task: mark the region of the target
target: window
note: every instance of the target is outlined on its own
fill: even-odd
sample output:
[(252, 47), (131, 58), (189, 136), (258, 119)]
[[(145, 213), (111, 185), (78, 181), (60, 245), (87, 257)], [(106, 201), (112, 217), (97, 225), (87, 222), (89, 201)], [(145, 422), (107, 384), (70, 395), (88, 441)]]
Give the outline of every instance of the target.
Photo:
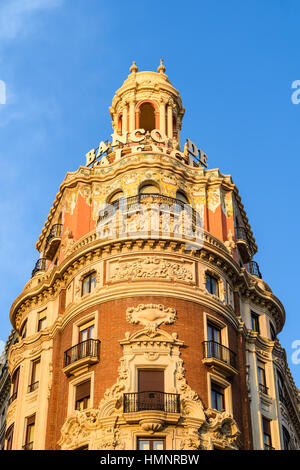
[(6, 433), (6, 450), (12, 450), (13, 437), (14, 431), (14, 424), (12, 424), (9, 428)]
[(81, 411), (90, 407), (90, 392), (91, 382), (92, 381), (88, 380), (76, 386), (75, 405), (75, 409), (79, 411)]
[(20, 331), (20, 335), (21, 339), (24, 339), (26, 337), (27, 331), (27, 321), (26, 319), (22, 326)]
[(32, 415), (26, 419), (26, 427), (25, 444), (23, 447), (24, 450), (32, 450), (33, 448), (34, 437), (35, 423), (35, 415)]
[(150, 103), (143, 103), (140, 107), (139, 109), (140, 113), (140, 122), (139, 126), (140, 128), (151, 132), (154, 128), (155, 130), (155, 110), (152, 104)]
[(278, 382), (278, 390), (279, 400), (284, 404), (286, 404), (285, 393), (284, 381), (281, 374), (277, 370)]
[(272, 444), (271, 435), (270, 421), (264, 417), (262, 418), (263, 424), (263, 433), (264, 449), (267, 450), (273, 450)]
[(259, 315), (253, 312), (251, 312), (251, 326), (253, 331), (260, 333), (259, 322)]
[(214, 341), (218, 343), (221, 343), (221, 329), (213, 324), (212, 323), (208, 323), (207, 326), (207, 337), (208, 341)]
[(161, 439), (154, 439), (138, 438), (137, 443), (137, 449), (140, 450), (156, 450), (160, 451), (161, 450), (165, 450), (165, 439), (159, 438)]
[(218, 296), (219, 294), (218, 283), (218, 279), (215, 277), (209, 274), (206, 274), (206, 288), (209, 293)]
[(271, 340), (274, 341), (275, 341), (276, 337), (276, 332), (274, 327), (272, 323), (270, 321), (270, 332)]
[(124, 194), (123, 191), (119, 190), (120, 191), (115, 192), (113, 195), (108, 198), (108, 202), (109, 204), (113, 204), (114, 203), (122, 198), (123, 198)]
[(159, 188), (155, 184), (147, 183), (149, 184), (145, 184), (140, 188), (139, 193), (140, 194), (159, 194), (160, 192)]
[(39, 384), (39, 380), (40, 364), (40, 360), (37, 360), (32, 362), (31, 378), (30, 383), (28, 387), (28, 391), (29, 393), (32, 392), (38, 388)]
[(38, 313), (38, 325), (37, 330), (38, 332), (42, 330), (46, 327), (46, 318), (47, 320), (46, 313), (46, 309)]
[(211, 407), (216, 410), (220, 411), (224, 411), (225, 409), (224, 389), (218, 385), (212, 382), (211, 385)]
[(268, 394), (268, 388), (266, 385), (265, 368), (264, 364), (260, 363), (259, 363), (257, 368), (258, 372), (258, 378), (259, 390), (264, 393), (267, 394)]
[(18, 391), (19, 382), (20, 368), (18, 368), (15, 372), (12, 378), (12, 392), (10, 400), (10, 402), (14, 401), (17, 397)]
[(87, 323), (79, 327), (79, 343), (86, 341), (90, 339), (94, 339), (94, 321)]
[(183, 203), (184, 204), (188, 204), (189, 206), (189, 201), (186, 195), (181, 191), (177, 191), (176, 194), (176, 199)]
[(289, 450), (290, 436), (289, 432), (287, 430), (283, 425), (282, 428), (283, 438), (284, 450)]
[(94, 272), (90, 274), (86, 276), (85, 276), (82, 282), (82, 295), (84, 295), (91, 292), (96, 286), (96, 273)]

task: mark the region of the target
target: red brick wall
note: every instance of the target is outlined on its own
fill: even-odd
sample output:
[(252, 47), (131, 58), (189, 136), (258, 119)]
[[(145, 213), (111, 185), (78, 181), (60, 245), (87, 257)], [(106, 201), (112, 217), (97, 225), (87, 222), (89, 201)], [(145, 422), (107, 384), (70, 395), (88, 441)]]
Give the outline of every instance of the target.
[[(100, 362), (92, 367), (95, 372), (94, 406), (97, 407), (107, 388), (111, 387), (117, 380), (122, 350), (119, 341), (124, 338), (126, 331), (134, 332), (143, 329), (141, 325), (129, 324), (126, 320), (126, 309), (130, 306), (136, 306), (142, 303), (146, 304), (150, 303), (161, 304), (174, 307), (177, 312), (177, 319), (173, 325), (162, 325), (162, 329), (170, 333), (174, 332), (178, 333), (178, 338), (184, 342), (184, 347), (181, 348), (181, 355), (188, 385), (199, 394), (205, 406), (208, 406), (207, 379), (207, 366), (202, 364), (203, 352), (202, 340), (204, 341), (203, 311), (215, 316), (225, 322), (224, 318), (210, 310), (192, 302), (161, 296), (146, 297), (140, 296), (116, 300), (93, 306), (76, 317), (76, 321), (90, 312), (99, 311), (98, 338), (101, 342), (100, 351)], [(51, 391), (47, 426), (46, 449), (58, 449), (57, 442), (60, 438), (60, 430), (65, 421), (67, 415), (68, 383), (73, 378), (67, 378), (62, 371), (64, 352), (72, 346), (72, 326), (70, 322), (64, 330), (56, 334), (54, 338), (53, 367), (53, 383)], [(250, 445), (251, 439), (249, 428), (249, 420), (247, 404), (245, 402), (245, 373), (243, 345), (238, 334), (228, 323), (229, 347), (237, 353), (240, 367), (239, 374), (232, 379), (232, 396), (234, 416), (240, 429), (245, 429), (242, 438), (246, 446)]]

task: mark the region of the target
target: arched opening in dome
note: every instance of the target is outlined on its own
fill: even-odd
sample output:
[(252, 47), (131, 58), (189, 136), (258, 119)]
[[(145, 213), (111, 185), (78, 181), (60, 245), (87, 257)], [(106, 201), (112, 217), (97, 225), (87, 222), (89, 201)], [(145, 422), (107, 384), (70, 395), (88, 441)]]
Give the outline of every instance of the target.
[(153, 182), (147, 182), (141, 186), (139, 190), (139, 194), (160, 194), (160, 188)]
[(150, 103), (143, 103), (140, 108), (140, 123), (139, 127), (147, 132), (147, 131), (151, 132), (155, 127), (155, 110), (154, 106)]
[(183, 203), (184, 204), (190, 204), (190, 203), (186, 195), (182, 191), (178, 190), (176, 193), (176, 199)]
[(124, 194), (122, 190), (118, 190), (108, 197), (107, 202), (107, 203), (111, 204), (117, 201), (123, 197), (124, 195)]

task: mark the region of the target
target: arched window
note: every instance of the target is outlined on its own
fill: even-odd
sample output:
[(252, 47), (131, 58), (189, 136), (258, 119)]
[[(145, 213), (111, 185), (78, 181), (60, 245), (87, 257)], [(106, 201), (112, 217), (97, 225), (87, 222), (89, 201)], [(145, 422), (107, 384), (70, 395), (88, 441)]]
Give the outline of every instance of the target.
[(140, 106), (140, 128), (150, 132), (154, 129), (155, 129), (155, 110), (152, 104), (150, 103), (145, 103)]
[(176, 199), (180, 201), (181, 203), (185, 204), (189, 204), (189, 201), (187, 197), (182, 191), (178, 190), (176, 193)]
[(116, 191), (118, 192), (113, 193), (113, 195), (108, 198), (107, 202), (110, 204), (111, 204), (117, 201), (123, 197), (124, 195), (123, 191), (121, 190)]
[(160, 194), (160, 190), (158, 186), (154, 183), (149, 182), (141, 186), (140, 191), (139, 189), (139, 194)]

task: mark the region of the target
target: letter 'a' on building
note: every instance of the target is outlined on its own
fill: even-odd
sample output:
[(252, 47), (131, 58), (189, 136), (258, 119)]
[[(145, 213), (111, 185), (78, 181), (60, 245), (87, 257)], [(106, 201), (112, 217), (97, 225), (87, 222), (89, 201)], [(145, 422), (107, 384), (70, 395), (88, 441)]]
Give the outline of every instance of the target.
[(36, 245), (39, 255), (25, 286), (11, 307), (10, 318), (17, 337), (3, 353), (5, 367), (0, 365), (0, 377), (11, 375), (10, 386), (0, 390), (0, 448), (18, 450), (169, 450), (263, 450), (300, 449), (300, 395), (293, 380), (277, 335), (284, 327), (285, 309), (263, 276), (263, 252), (261, 267), (254, 258), (258, 248), (239, 192), (231, 176), (216, 169), (206, 169), (206, 154), (189, 139), (183, 144), (180, 136), (185, 112), (180, 94), (166, 74), (166, 69), (162, 59), (156, 71), (139, 71), (134, 61), (126, 79), (114, 95), (109, 109), (112, 125), (112, 140), (100, 134), (98, 144), (89, 142), (86, 164), (74, 172), (69, 172), (59, 189)]

